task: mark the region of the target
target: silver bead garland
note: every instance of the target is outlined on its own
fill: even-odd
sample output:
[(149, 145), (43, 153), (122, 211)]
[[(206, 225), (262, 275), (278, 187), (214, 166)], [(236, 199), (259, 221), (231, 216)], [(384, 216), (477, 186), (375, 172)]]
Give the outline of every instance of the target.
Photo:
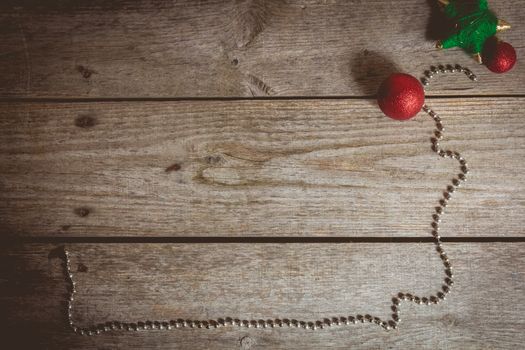
[[(71, 267), (70, 253), (65, 248), (62, 256), (65, 276), (68, 283), (67, 318), (69, 326), (78, 335), (91, 336), (112, 331), (170, 330), (182, 328), (212, 328), (227, 327), (264, 328), (279, 328), (288, 327), (314, 330), (337, 326), (347, 325), (359, 323), (373, 323), (386, 330), (396, 329), (401, 320), (400, 313), (400, 301), (409, 301), (419, 304), (429, 305), (436, 304), (445, 299), (454, 283), (452, 270), (450, 261), (442, 246), (439, 228), (442, 216), (452, 195), (461, 184), (466, 181), (468, 171), (467, 162), (458, 152), (441, 148), (439, 142), (443, 137), (444, 127), (440, 117), (425, 104), (421, 109), (432, 118), (435, 124), (434, 135), (431, 139), (431, 149), (441, 157), (454, 159), (458, 161), (460, 170), (457, 175), (445, 189), (432, 216), (431, 227), (431, 234), (434, 240), (434, 244), (443, 264), (445, 276), (440, 290), (429, 296), (422, 297), (405, 292), (400, 292), (392, 298), (391, 310), (393, 312), (390, 319), (382, 319), (368, 314), (364, 315), (339, 316), (310, 321), (291, 319), (280, 319), (254, 320), (240, 319), (228, 317), (209, 320), (187, 320), (183, 319), (128, 322), (114, 321), (81, 327), (74, 322), (73, 307), (76, 291), (76, 285)], [(476, 77), (470, 70), (459, 65), (439, 65), (438, 67), (432, 66), (421, 79), (422, 84), (426, 87), (436, 75), (447, 73), (464, 73), (470, 80), (477, 81)]]

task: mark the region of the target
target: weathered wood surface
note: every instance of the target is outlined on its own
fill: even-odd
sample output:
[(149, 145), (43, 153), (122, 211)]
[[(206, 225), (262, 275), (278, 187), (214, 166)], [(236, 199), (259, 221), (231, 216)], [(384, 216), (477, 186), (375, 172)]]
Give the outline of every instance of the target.
[[(457, 161), (440, 158), (429, 149), (434, 124), (429, 117), (422, 114), (406, 124), (386, 119), (371, 100), (276, 100), (270, 101), (204, 101), (89, 103), (3, 103), (0, 112), (0, 228), (3, 235), (50, 236), (56, 235), (96, 236), (428, 236), (430, 217), (442, 191), (458, 171)], [(451, 202), (442, 227), (444, 236), (522, 236), (525, 217), (525, 120), (522, 114), (525, 98), (470, 98), (466, 99), (432, 99), (429, 103), (442, 115), (446, 128), (443, 146), (459, 151), (467, 158), (471, 170), (469, 180)]]
[[(312, 96), (345, 95), (361, 96), (374, 94), (380, 81), (395, 69), (419, 75), (432, 64), (458, 63), (471, 66), (484, 82), (476, 87), (452, 79), (441, 83), (430, 93), (451, 95), (468, 94), (525, 94), (525, 65), (519, 63), (511, 74), (497, 75), (476, 64), (468, 55), (458, 49), (440, 51), (434, 48), (435, 39), (444, 26), (435, 1), (410, 0), (400, 1), (283, 1), (259, 0), (237, 1), (121, 1), (3, 1), (0, 5), (0, 95), (6, 97), (131, 97), (238, 96)], [(521, 0), (493, 0), (490, 7), (515, 27), (500, 36), (515, 46), (520, 57), (524, 57), (525, 11)]]
[[(440, 286), (443, 271), (432, 244), (360, 244), (196, 244), (69, 244), (73, 269), (76, 273), (78, 293), (75, 303), (75, 318), (79, 323), (103, 322), (113, 318), (211, 318), (229, 315), (233, 317), (296, 317), (305, 319), (334, 314), (341, 316), (362, 312), (388, 315), (391, 295), (401, 289), (426, 293)], [(2, 248), (0, 271), (0, 301), (7, 324), (3, 328), (9, 340), (14, 339), (20, 348), (61, 349), (139, 348), (282, 349), (343, 348), (362, 349), (379, 348), (428, 349), (518, 349), (524, 344), (525, 308), (525, 243), (455, 243), (445, 245), (455, 269), (455, 286), (446, 301), (436, 306), (422, 306), (404, 302), (400, 305), (402, 320), (397, 331), (386, 332), (373, 325), (354, 325), (315, 332), (295, 329), (243, 329), (225, 328), (210, 330), (155, 331), (148, 333), (116, 333), (87, 338), (74, 335), (67, 329), (64, 319), (64, 302), (66, 286), (60, 261), (56, 256), (56, 244), (30, 244), (14, 248)]]
[[(269, 1), (37, 1), (0, 2), (0, 150), (0, 235), (34, 239), (72, 236), (100, 242), (68, 244), (79, 289), (75, 304), (75, 319), (82, 325), (110, 320), (237, 317), (242, 318), (291, 318), (314, 320), (321, 317), (369, 314), (389, 318), (391, 297), (400, 290), (433, 294), (443, 281), (443, 267), (431, 243), (372, 243), (371, 237), (429, 237), (431, 213), (445, 186), (458, 171), (456, 162), (439, 158), (430, 151), (432, 120), (422, 115), (407, 124), (387, 120), (371, 99), (321, 99), (325, 96), (365, 97), (373, 95), (382, 79), (395, 70), (419, 75), (432, 64), (460, 63), (475, 70), (481, 83), (473, 84), (461, 75), (436, 80), (426, 95), (455, 95), (427, 100), (442, 115), (446, 128), (442, 145), (460, 152), (469, 160), (469, 180), (450, 204), (440, 228), (442, 237), (524, 237), (525, 220), (525, 97), (525, 66), (519, 63), (509, 75), (490, 74), (460, 50), (437, 51), (432, 45), (442, 23), (434, 1)], [(186, 329), (172, 332), (114, 333), (88, 339), (72, 334), (65, 325), (66, 284), (57, 254), (61, 244), (0, 245), (0, 300), (3, 345), (14, 349), (326, 349), (521, 349), (525, 343), (525, 242), (445, 243), (454, 268), (455, 286), (445, 302), (433, 307), (402, 303), (400, 330), (389, 332), (368, 324), (334, 328), (315, 332), (295, 329)], [(525, 10), (520, 0), (493, 0), (490, 7), (515, 26), (501, 37), (515, 46), (519, 57), (525, 57)], [(245, 237), (242, 243), (211, 243), (207, 236), (307, 237), (361, 237), (370, 243), (260, 243)], [(203, 237), (203, 243), (127, 243), (121, 236), (133, 236), (143, 242), (155, 237)], [(194, 97), (246, 97), (266, 96), (270, 99), (198, 99)], [(275, 99), (271, 96), (301, 96), (313, 99)]]

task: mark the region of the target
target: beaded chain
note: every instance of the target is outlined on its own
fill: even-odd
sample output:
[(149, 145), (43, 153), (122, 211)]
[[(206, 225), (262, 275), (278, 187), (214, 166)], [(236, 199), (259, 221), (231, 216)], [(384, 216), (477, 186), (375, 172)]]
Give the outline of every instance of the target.
[[(453, 284), (453, 275), (450, 261), (444, 250), (439, 233), (439, 226), (446, 207), (453, 194), (466, 178), (468, 171), (467, 162), (458, 152), (441, 148), (439, 142), (443, 137), (444, 127), (440, 117), (425, 104), (421, 109), (432, 118), (435, 124), (434, 135), (431, 139), (431, 149), (442, 158), (451, 158), (458, 161), (460, 170), (457, 175), (445, 189), (432, 215), (431, 232), (436, 250), (443, 264), (445, 276), (440, 290), (429, 296), (419, 296), (405, 292), (400, 292), (392, 298), (391, 308), (393, 312), (390, 320), (383, 319), (369, 315), (359, 315), (326, 318), (313, 321), (290, 319), (245, 320), (228, 317), (209, 320), (196, 320), (180, 319), (165, 321), (144, 321), (130, 322), (112, 321), (89, 326), (80, 327), (74, 322), (73, 311), (73, 304), (75, 299), (76, 285), (71, 267), (70, 253), (64, 248), (62, 257), (65, 276), (68, 283), (67, 318), (70, 327), (77, 334), (87, 336), (97, 335), (106, 332), (121, 330), (128, 331), (157, 330), (168, 330), (182, 328), (216, 328), (229, 326), (255, 328), (291, 327), (314, 330), (328, 327), (369, 322), (377, 325), (385, 330), (397, 329), (400, 320), (400, 301), (409, 301), (419, 304), (431, 305), (436, 304), (445, 299)], [(463, 73), (473, 81), (478, 80), (472, 71), (459, 65), (440, 65), (436, 67), (432, 66), (420, 80), (425, 87), (430, 84), (431, 79), (437, 75), (447, 73)]]

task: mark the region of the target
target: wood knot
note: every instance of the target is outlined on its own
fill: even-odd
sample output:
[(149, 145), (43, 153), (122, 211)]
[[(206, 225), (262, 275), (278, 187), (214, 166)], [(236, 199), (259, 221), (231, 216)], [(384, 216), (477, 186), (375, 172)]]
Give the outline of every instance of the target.
[(268, 20), (271, 14), (269, 6), (265, 0), (243, 0), (239, 1), (236, 1), (235, 6), (231, 14), (231, 20), (233, 35), (238, 48), (246, 47), (255, 40), (255, 39), (265, 28)]
[(175, 171), (179, 171), (181, 169), (181, 165), (177, 163), (174, 164), (166, 168), (165, 171), (166, 173)]
[(75, 126), (82, 128), (88, 128), (92, 127), (96, 125), (96, 119), (93, 117), (89, 115), (80, 115), (82, 116), (78, 116), (75, 120)]
[(95, 71), (92, 70), (84, 66), (80, 65), (79, 64), (76, 68), (79, 73), (81, 74), (84, 79), (89, 79)]
[(90, 209), (86, 207), (79, 207), (74, 210), (74, 213), (80, 217), (87, 217), (90, 213)]
[(254, 339), (248, 336), (247, 336), (240, 338), (240, 345), (241, 349), (246, 350), (252, 348), (255, 344), (256, 343)]
[(85, 265), (81, 263), (78, 263), (77, 268), (77, 272), (88, 272), (88, 267)]
[(445, 314), (441, 319), (444, 325), (452, 327), (457, 327), (459, 323), (459, 322), (456, 317), (452, 314)]
[(275, 95), (275, 92), (272, 87), (267, 84), (267, 83), (255, 76), (250, 74), (247, 74), (249, 86), (248, 87), (253, 96)]
[(222, 160), (222, 157), (219, 155), (210, 155), (205, 157), (205, 162), (211, 165), (219, 164)]

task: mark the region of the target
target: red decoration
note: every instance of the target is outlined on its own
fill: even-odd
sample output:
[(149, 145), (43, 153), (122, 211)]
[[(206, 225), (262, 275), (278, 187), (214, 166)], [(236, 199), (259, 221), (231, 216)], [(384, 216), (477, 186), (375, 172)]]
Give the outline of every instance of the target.
[(424, 103), (425, 96), (423, 87), (419, 80), (410, 75), (401, 73), (396, 73), (389, 76), (381, 85), (378, 92), (377, 99), (380, 108), (384, 114), (393, 119), (400, 120), (407, 120), (415, 116), (421, 109)]
[(483, 61), (486, 66), (493, 72), (498, 73), (504, 73), (512, 69), (516, 62), (516, 52), (512, 45), (508, 43), (501, 41), (494, 37), (490, 38), (484, 46), (483, 55)]

